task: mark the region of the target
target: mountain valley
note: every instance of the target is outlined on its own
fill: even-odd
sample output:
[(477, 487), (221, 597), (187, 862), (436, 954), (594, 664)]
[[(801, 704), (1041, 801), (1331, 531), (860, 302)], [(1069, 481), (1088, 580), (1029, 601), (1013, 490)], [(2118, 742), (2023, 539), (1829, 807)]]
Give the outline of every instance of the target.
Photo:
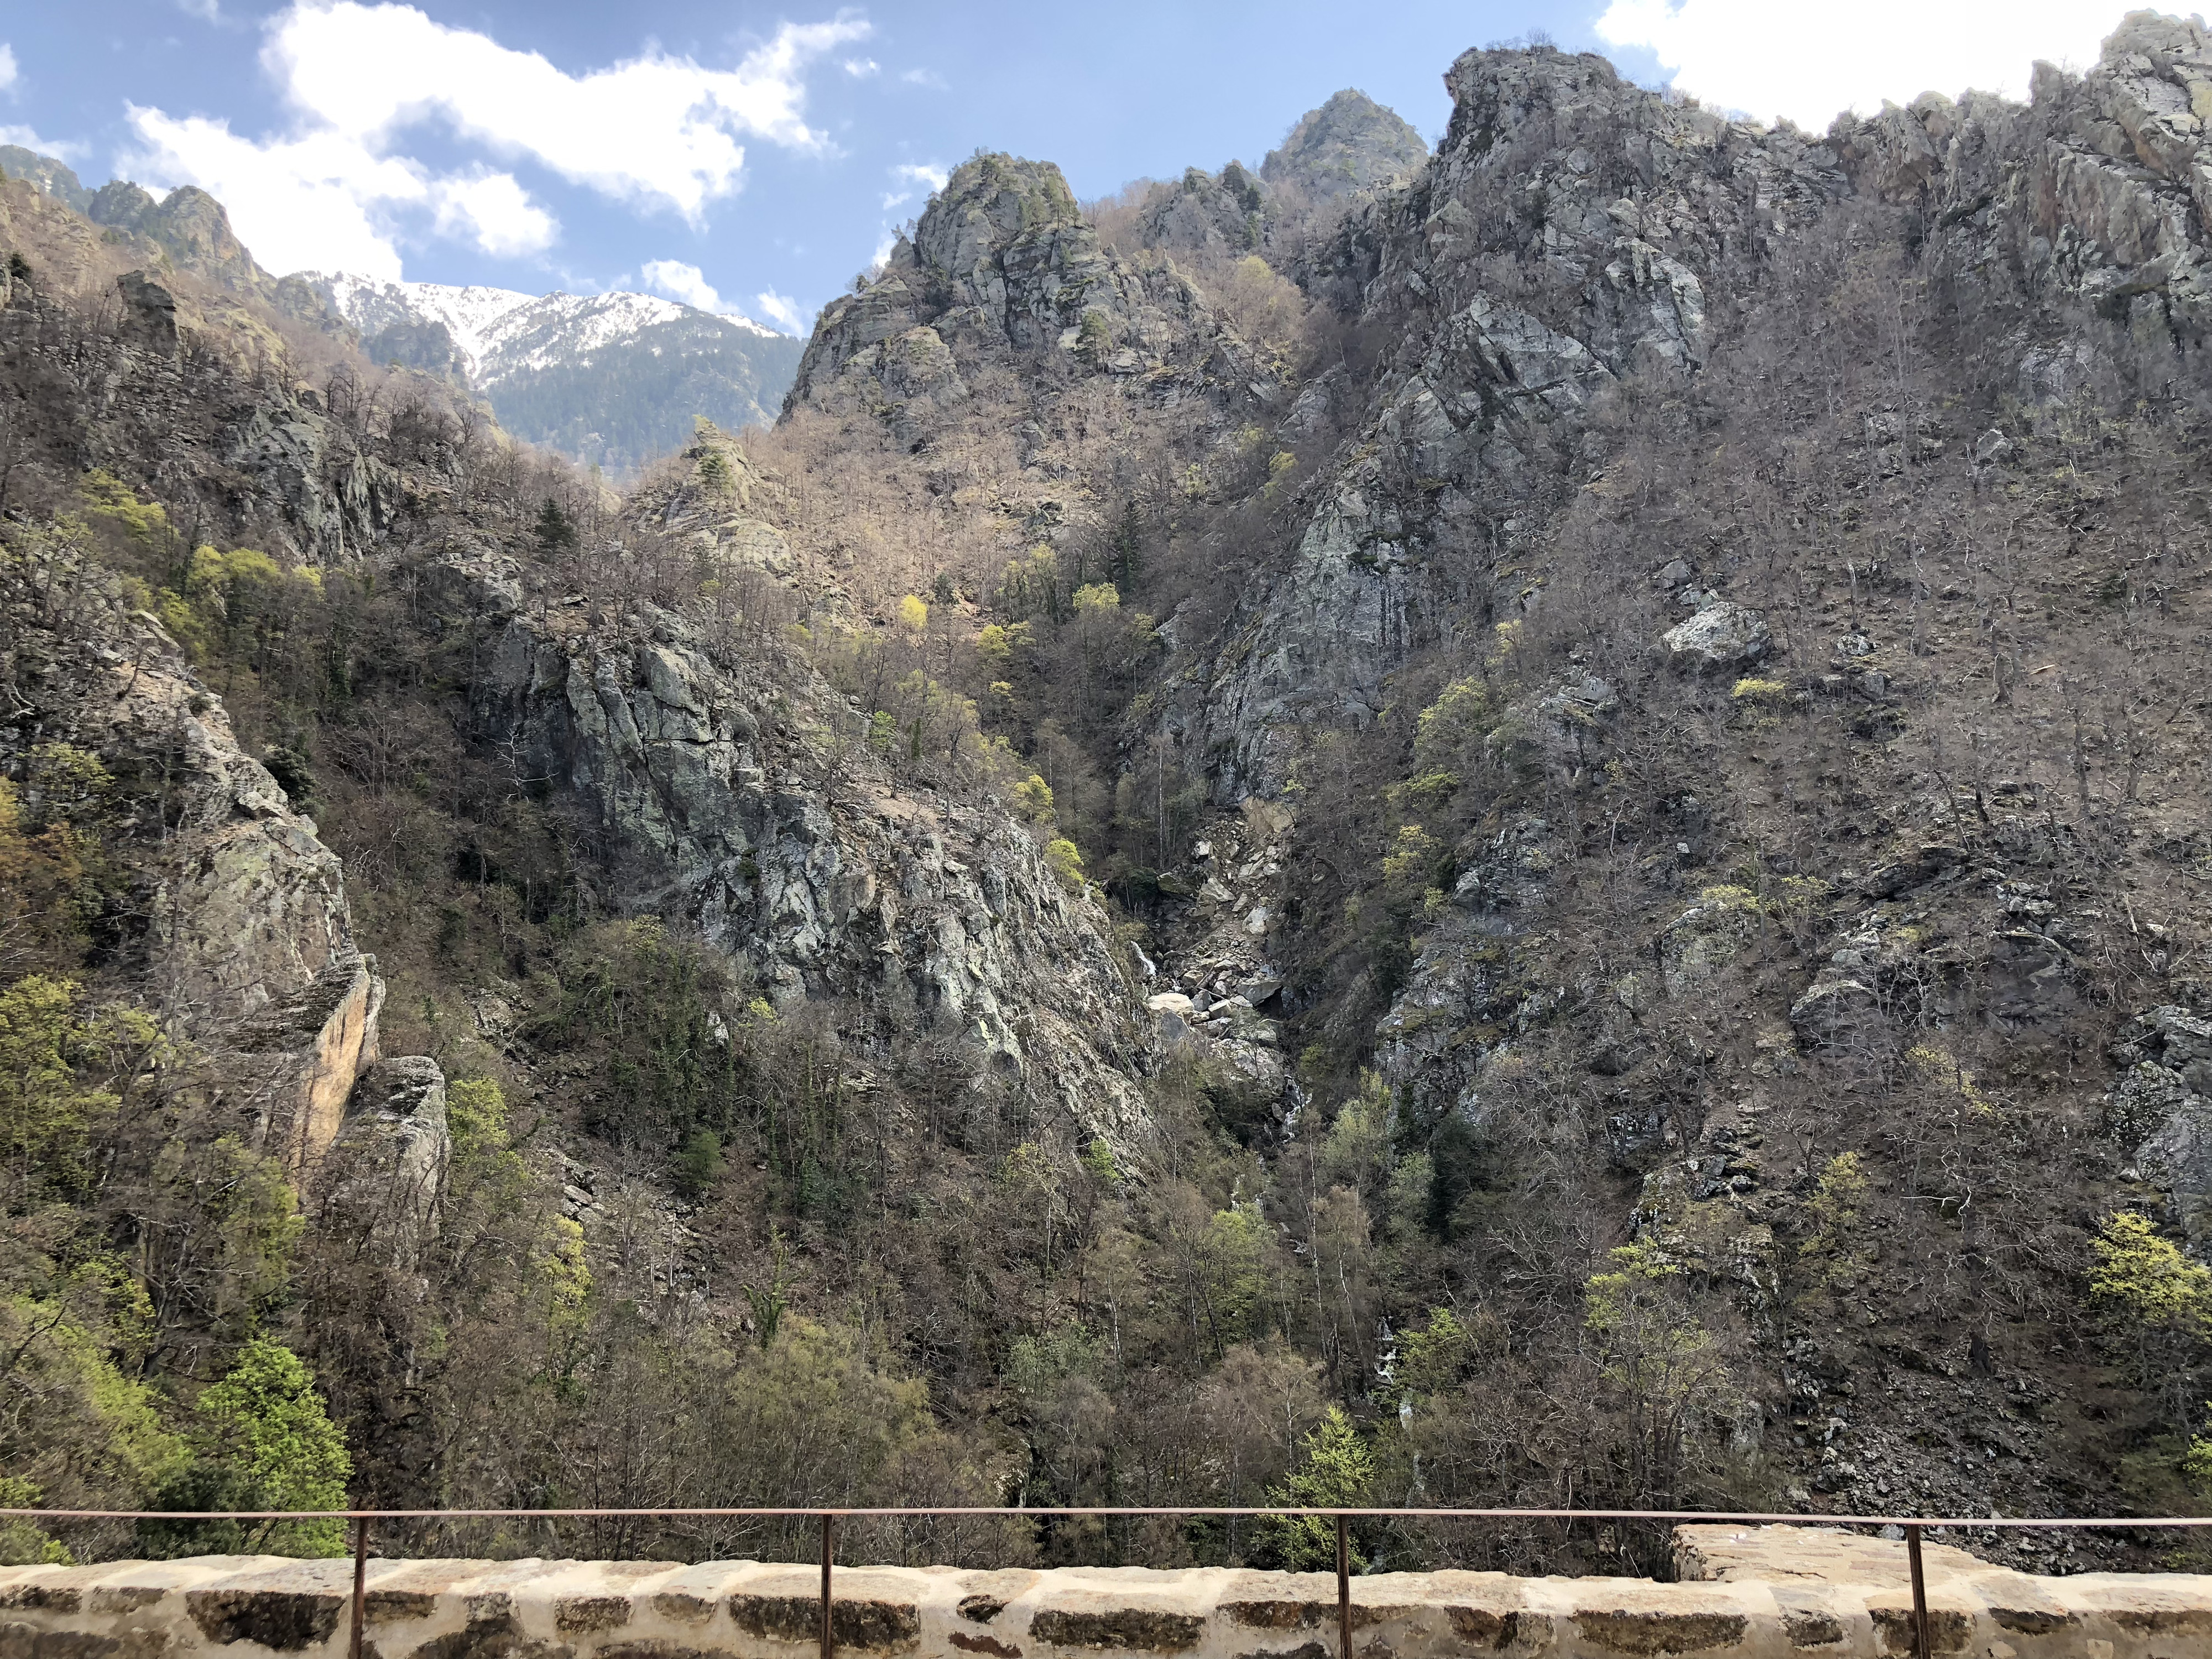
[[(0, 1493), (46, 1508), (966, 1504), (1517, 1505), (1973, 1515), (2201, 1514), (2212, 1489), (2212, 795), (2208, 795), (2212, 42), (2201, 24), (2136, 12), (2083, 74), (2040, 67), (2028, 102), (1935, 94), (1814, 133), (1735, 120), (1547, 46), (1470, 50), (1444, 70), (1454, 113), (1437, 148), (1361, 93), (1340, 92), (1267, 155), (1079, 203), (1050, 160), (976, 154), (803, 342), (643, 295), (544, 295), (262, 271), (204, 192), (90, 191), (50, 159), (0, 149), (0, 1146), (5, 1146)], [(1327, 1565), (1334, 1542), (1294, 1523), (855, 1522), (852, 1549), (883, 1562)], [(1663, 1528), (1405, 1520), (1356, 1528), (1359, 1566), (1670, 1572)], [(417, 1553), (694, 1559), (805, 1554), (804, 1525), (698, 1520), (421, 1526)], [(341, 1548), (335, 1534), (185, 1522), (0, 1528), (0, 1559)], [(1978, 1552), (2048, 1572), (2195, 1560), (2147, 1532), (1978, 1539)]]

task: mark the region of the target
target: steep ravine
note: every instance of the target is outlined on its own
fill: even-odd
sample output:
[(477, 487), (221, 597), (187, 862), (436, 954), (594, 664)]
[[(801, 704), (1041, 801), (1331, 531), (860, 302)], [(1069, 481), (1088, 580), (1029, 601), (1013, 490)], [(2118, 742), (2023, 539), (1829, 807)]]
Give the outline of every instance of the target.
[[(438, 384), (306, 339), (259, 289), (178, 268), (19, 183), (0, 184), (0, 227), (30, 271), (0, 278), (10, 461), (3, 768), (40, 826), (59, 744), (106, 769), (113, 876), (81, 958), (94, 996), (158, 1016), (228, 1135), (274, 1158), (307, 1210), (261, 1299), (149, 1351), (112, 1338), (184, 1413), (259, 1320), (313, 1357), (374, 1492), (422, 1500), (756, 1495), (1104, 1503), (1255, 1500), (1367, 1460), (1352, 1500), (1653, 1502), (2045, 1514), (2191, 1504), (2210, 1355), (2185, 1317), (2154, 1328), (2098, 1271), (2124, 1217), (2193, 1285), (2212, 1184), (2212, 990), (2206, 987), (2204, 308), (2212, 47), (2199, 25), (2136, 14), (2084, 76), (2039, 70), (2029, 104), (1930, 97), (1814, 135), (1732, 122), (1550, 48), (1468, 52), (1446, 72), (1455, 114), (1437, 154), (1355, 94), (1306, 118), (1258, 174), (1234, 163), (1086, 213), (1048, 162), (981, 154), (957, 170), (880, 271), (823, 309), (775, 432), (699, 437), (621, 497), (482, 430)], [(1634, 1540), (1441, 1541), (1376, 1528), (1370, 1559), (1658, 1566)], [(1283, 1539), (1041, 1532), (1038, 1560), (1295, 1559)], [(781, 1547), (764, 1533), (652, 1540), (668, 1551)], [(2052, 1541), (2075, 1561), (2146, 1559), (2134, 1540)]]

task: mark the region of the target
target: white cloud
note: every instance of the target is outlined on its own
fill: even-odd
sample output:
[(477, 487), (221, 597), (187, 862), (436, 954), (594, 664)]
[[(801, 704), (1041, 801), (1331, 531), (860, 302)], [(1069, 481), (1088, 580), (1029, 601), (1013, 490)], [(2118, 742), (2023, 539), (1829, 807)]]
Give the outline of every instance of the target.
[(726, 309), (717, 290), (706, 281), (700, 266), (674, 260), (646, 261), (641, 270), (641, 278), (649, 288), (678, 301), (704, 311), (720, 313)]
[(933, 70), (919, 68), (904, 71), (899, 77), (902, 82), (937, 90), (948, 90), (947, 82)]
[(1970, 88), (2024, 97), (2032, 64), (2039, 58), (2081, 66), (2095, 63), (2101, 38), (2118, 25), (2130, 0), (1860, 0), (1850, 7), (1796, 3), (1791, 0), (1613, 0), (1595, 25), (1598, 36), (1610, 46), (1649, 48), (1657, 58), (1674, 85), (1709, 102), (1767, 121), (1785, 117), (1816, 132), (1847, 107), (1871, 114), (1887, 100), (1902, 104), (1929, 89), (1954, 96)]
[(82, 142), (44, 138), (30, 126), (17, 125), (0, 125), (0, 144), (17, 145), (74, 165), (89, 151), (89, 146)]
[(148, 150), (131, 165), (152, 179), (199, 184), (224, 202), (240, 238), (266, 267), (281, 273), (308, 268), (344, 271), (383, 281), (399, 281), (403, 270), (391, 227), (395, 210), (433, 204), (427, 170), (408, 159), (380, 156), (354, 137), (326, 130), (289, 139), (258, 142), (232, 133), (227, 122), (195, 117), (176, 119), (161, 111), (130, 105), (126, 113)]
[(757, 304), (762, 314), (790, 333), (805, 334), (809, 331), (811, 318), (791, 297), (769, 290), (756, 295)]
[(842, 66), (846, 74), (855, 78), (870, 78), (879, 73), (880, 65), (872, 58), (845, 59)]
[(430, 191), (435, 207), (434, 226), (439, 234), (468, 239), (484, 252), (498, 257), (514, 257), (541, 252), (553, 244), (559, 230), (556, 221), (532, 201), (512, 174), (483, 170), (470, 177), (451, 177), (438, 181)]
[(186, 15), (210, 23), (219, 23), (225, 21), (221, 13), (218, 0), (176, 0), (177, 8)]
[(949, 170), (933, 164), (902, 164), (891, 167), (889, 172), (894, 180), (909, 188), (884, 193), (880, 200), (883, 210), (889, 211), (910, 201), (915, 194), (915, 186), (926, 186), (931, 191), (941, 190), (949, 179)]
[(0, 90), (11, 90), (19, 75), (18, 64), (10, 46), (3, 42), (0, 42)]
[(427, 210), (438, 234), (465, 237), (491, 253), (532, 253), (550, 246), (558, 227), (511, 173), (477, 167), (441, 177), (403, 152), (406, 131), (433, 123), (501, 156), (531, 160), (568, 180), (644, 209), (671, 209), (697, 223), (708, 202), (735, 191), (742, 183), (746, 137), (800, 150), (827, 150), (828, 140), (804, 120), (804, 70), (817, 58), (871, 33), (857, 18), (784, 27), (727, 70), (656, 51), (576, 76), (475, 31), (443, 26), (410, 5), (341, 0), (297, 0), (270, 21), (261, 62), (296, 115), (291, 132), (258, 139), (232, 132), (227, 123), (133, 106), (129, 114), (145, 153), (131, 160), (151, 177), (204, 186), (225, 201), (242, 239), (271, 270), (343, 269), (390, 279), (399, 275), (398, 239), (411, 216)]

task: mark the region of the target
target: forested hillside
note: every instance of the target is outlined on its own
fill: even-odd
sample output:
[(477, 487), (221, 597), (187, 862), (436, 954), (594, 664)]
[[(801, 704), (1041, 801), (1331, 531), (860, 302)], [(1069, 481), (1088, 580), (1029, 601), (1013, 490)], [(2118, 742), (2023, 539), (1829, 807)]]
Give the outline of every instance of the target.
[[(2194, 1512), (2212, 1483), (2212, 979), (2207, 978), (2206, 267), (2212, 47), (2200, 27), (2138, 13), (2084, 76), (2040, 70), (2030, 105), (1931, 96), (1819, 136), (1730, 121), (1549, 47), (1468, 52), (1448, 70), (1455, 116), (1434, 155), (1389, 112), (1343, 93), (1267, 156), (1079, 204), (1050, 162), (982, 153), (960, 167), (885, 264), (824, 310), (773, 428), (698, 434), (622, 496), (497, 432), (441, 377), (367, 362), (343, 340), (21, 182), (0, 183), (0, 511), (9, 701), (0, 721), (0, 1142), (7, 1152), (0, 1472), (23, 1503), (113, 1504), (1514, 1504), (2024, 1514)], [(1322, 1563), (1334, 1542), (1296, 1526), (1083, 1522), (853, 1530), (853, 1559)], [(1667, 1566), (1657, 1540), (1626, 1529), (1361, 1526), (1361, 1565)], [(807, 1547), (759, 1524), (426, 1528), (396, 1549), (701, 1558)], [(11, 1529), (0, 1554), (335, 1548), (328, 1529), (244, 1535), (178, 1524)], [(2052, 1570), (2152, 1559), (2151, 1546), (2103, 1533), (1990, 1546)]]

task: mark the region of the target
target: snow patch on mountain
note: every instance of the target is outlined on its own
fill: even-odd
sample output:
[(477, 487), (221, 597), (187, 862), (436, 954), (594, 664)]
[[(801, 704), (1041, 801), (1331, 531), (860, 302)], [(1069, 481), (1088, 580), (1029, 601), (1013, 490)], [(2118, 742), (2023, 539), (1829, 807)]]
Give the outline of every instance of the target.
[(442, 324), (453, 341), (469, 382), (482, 392), (515, 374), (589, 360), (593, 353), (633, 338), (656, 325), (694, 319), (767, 340), (787, 337), (745, 317), (703, 312), (660, 297), (625, 291), (580, 296), (558, 291), (541, 296), (489, 287), (385, 282), (341, 273), (301, 273), (366, 339), (398, 324)]

